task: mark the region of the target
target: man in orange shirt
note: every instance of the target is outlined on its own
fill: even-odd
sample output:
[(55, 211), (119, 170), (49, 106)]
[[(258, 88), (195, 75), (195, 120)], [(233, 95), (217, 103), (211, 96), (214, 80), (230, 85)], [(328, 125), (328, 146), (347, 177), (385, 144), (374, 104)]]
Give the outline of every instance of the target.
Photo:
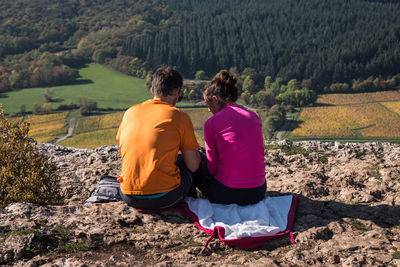
[[(129, 205), (141, 209), (162, 209), (174, 206), (182, 202), (190, 190), (193, 182), (191, 173), (198, 169), (200, 162), (200, 157), (197, 151), (199, 147), (195, 137), (192, 122), (187, 114), (175, 107), (178, 100), (183, 81), (182, 76), (175, 70), (169, 67), (159, 69), (154, 73), (151, 90), (154, 98), (133, 106), (126, 111), (119, 128), (117, 136), (122, 163), (122, 174), (119, 179), (122, 199)], [(180, 150), (181, 155), (177, 156)]]

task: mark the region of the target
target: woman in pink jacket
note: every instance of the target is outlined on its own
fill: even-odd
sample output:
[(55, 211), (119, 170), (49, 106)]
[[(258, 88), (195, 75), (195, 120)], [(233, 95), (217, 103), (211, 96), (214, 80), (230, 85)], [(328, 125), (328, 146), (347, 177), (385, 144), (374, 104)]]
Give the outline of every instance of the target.
[(263, 136), (260, 118), (255, 113), (235, 103), (238, 98), (239, 91), (236, 85), (237, 80), (235, 76), (226, 71), (221, 71), (205, 86), (204, 99), (213, 115), (204, 123), (204, 136), (207, 159), (203, 158), (202, 169), (197, 172), (196, 179), (196, 184), (206, 198), (214, 203), (247, 205), (256, 203), (264, 198), (266, 190)]

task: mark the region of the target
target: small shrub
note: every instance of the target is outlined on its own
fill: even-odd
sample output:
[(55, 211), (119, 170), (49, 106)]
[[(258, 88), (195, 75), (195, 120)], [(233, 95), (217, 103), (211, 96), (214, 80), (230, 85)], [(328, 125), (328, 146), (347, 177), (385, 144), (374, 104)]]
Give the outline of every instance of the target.
[(368, 169), (368, 176), (374, 178), (378, 181), (378, 185), (379, 184), (383, 182), (380, 172), (379, 172), (381, 168), (380, 167), (378, 163), (365, 168), (367, 171)]
[(39, 103), (34, 103), (32, 107), (32, 113), (38, 115), (36, 114), (41, 114), (43, 112), (42, 107)]
[(88, 115), (90, 114), (97, 109), (97, 102), (90, 98), (79, 96), (76, 102), (76, 103), (79, 108), (82, 115)]
[(312, 169), (308, 166), (308, 165), (304, 163), (305, 164), (303, 164), (298, 167), (304, 169), (308, 171)]
[(4, 115), (2, 107), (0, 105), (0, 209), (13, 202), (29, 202), (39, 204), (62, 204), (65, 194), (60, 187), (60, 180), (54, 163), (48, 161), (44, 154), (39, 152), (36, 146), (36, 143), (32, 143), (28, 136), (29, 128), (29, 124), (25, 122), (19, 122), (12, 125)]
[(9, 236), (11, 231), (12, 230), (7, 227), (1, 227), (0, 230), (0, 238), (4, 238), (5, 236), (5, 238)]
[(71, 110), (76, 109), (79, 107), (76, 104), (72, 103), (68, 104), (61, 104), (55, 109), (60, 110)]
[(49, 89), (46, 89), (45, 93), (43, 94), (44, 102), (47, 103), (52, 102), (54, 101), (53, 96)]
[(328, 158), (324, 156), (323, 156), (318, 159), (319, 161), (320, 162), (324, 164), (327, 164), (328, 162)]
[(358, 220), (354, 218), (351, 218), (349, 222), (350, 225), (355, 229), (362, 231), (368, 231), (372, 229), (370, 226), (367, 226), (363, 224), (363, 223)]
[(395, 251), (392, 255), (393, 259), (400, 259), (400, 251)]
[(50, 231), (53, 233), (63, 238), (68, 238), (71, 234), (71, 233), (65, 226), (61, 225), (57, 225)]
[(380, 170), (380, 166), (377, 162), (376, 164), (372, 164), (372, 165), (365, 168), (365, 169), (369, 170), (378, 171)]
[(360, 151), (356, 149), (355, 152), (355, 158), (360, 159), (367, 154), (366, 153), (365, 151)]
[(20, 107), (20, 114), (23, 115), (25, 114), (26, 110), (26, 105), (25, 104), (21, 104)]

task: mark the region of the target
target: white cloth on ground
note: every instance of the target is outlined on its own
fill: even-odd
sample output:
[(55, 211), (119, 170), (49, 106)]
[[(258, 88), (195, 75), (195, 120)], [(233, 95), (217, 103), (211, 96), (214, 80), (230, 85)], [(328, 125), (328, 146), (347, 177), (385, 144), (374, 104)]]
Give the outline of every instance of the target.
[(213, 229), (217, 226), (222, 226), (225, 230), (225, 239), (234, 239), (246, 237), (264, 236), (273, 235), (283, 231), (287, 228), (289, 212), (292, 204), (292, 195), (287, 196), (267, 197), (255, 204), (244, 206), (240, 206), (236, 204), (231, 204), (227, 205), (210, 203), (208, 199), (186, 197), (186, 201), (190, 209), (198, 218), (201, 226), (207, 229)]

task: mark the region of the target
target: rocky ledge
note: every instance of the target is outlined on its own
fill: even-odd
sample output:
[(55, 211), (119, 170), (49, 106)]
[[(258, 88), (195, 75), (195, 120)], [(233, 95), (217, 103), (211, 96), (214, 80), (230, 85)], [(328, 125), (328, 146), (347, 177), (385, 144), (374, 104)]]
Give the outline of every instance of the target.
[(296, 243), (291, 245), (289, 236), (268, 241), (263, 247), (249, 251), (232, 248), (217, 240), (212, 241), (208, 249), (202, 249), (208, 236), (182, 215), (172, 212), (151, 215), (140, 213), (123, 203), (110, 203), (86, 205), (81, 204), (96, 186), (103, 174), (119, 176), (121, 166), (117, 146), (104, 146), (94, 150), (69, 148), (48, 144), (39, 143), (38, 148), (56, 162), (62, 178), (62, 187), (71, 191), (71, 196), (63, 206), (43, 206), (27, 203), (14, 203), (0, 210), (0, 265), (17, 266), (234, 266), (304, 266), (308, 265), (331, 266), (400, 266), (400, 145), (385, 143), (345, 144), (315, 142), (311, 141), (292, 143), (284, 141), (267, 145), (265, 154), (267, 187), (268, 195), (296, 194), (300, 197), (293, 231)]

